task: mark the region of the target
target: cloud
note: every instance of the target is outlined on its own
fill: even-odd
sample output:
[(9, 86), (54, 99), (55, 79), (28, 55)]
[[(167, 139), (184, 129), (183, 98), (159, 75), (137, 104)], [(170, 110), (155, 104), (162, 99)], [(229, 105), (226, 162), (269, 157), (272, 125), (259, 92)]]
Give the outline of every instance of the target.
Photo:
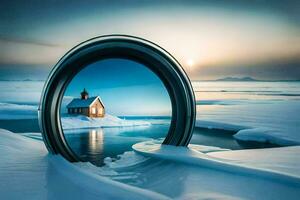
[(28, 44), (40, 46), (47, 47), (60, 47), (62, 46), (58, 44), (54, 44), (41, 41), (30, 39), (21, 38), (17, 38), (9, 36), (0, 35), (0, 41), (6, 42), (17, 43), (24, 44)]
[(0, 47), (1, 51), (0, 58), (0, 64), (52, 64), (65, 54), (68, 48), (62, 46), (35, 41), (27, 40), (22, 39), (24, 38), (10, 39), (6, 39), (0, 38)]
[[(203, 71), (209, 71), (211, 67), (216, 71), (234, 71), (229, 66), (250, 66), (254, 69), (263, 65), (286, 62), (300, 56), (300, 27), (296, 19), (300, 19), (299, 15), (295, 11), (298, 5), (291, 1), (286, 2), (274, 1), (243, 3), (246, 2), (210, 1), (201, 1), (184, 3), (180, 1), (171, 3), (158, 1), (149, 3), (131, 3), (125, 6), (115, 3), (111, 4), (91, 3), (87, 4), (78, 2), (73, 4), (61, 5), (57, 8), (49, 2), (33, 4), (23, 7), (14, 3), (14, 14), (3, 17), (5, 23), (1, 32), (0, 44), (1, 48), (0, 63), (37, 64), (47, 64), (54, 65), (65, 52), (82, 41), (96, 36), (115, 33), (135, 35), (151, 40), (166, 49), (172, 54), (189, 70), (185, 65), (187, 60), (193, 60), (195, 68), (189, 72), (196, 75)], [(43, 10), (43, 15), (37, 11), (33, 13), (32, 9)], [(66, 7), (70, 11), (65, 13)]]

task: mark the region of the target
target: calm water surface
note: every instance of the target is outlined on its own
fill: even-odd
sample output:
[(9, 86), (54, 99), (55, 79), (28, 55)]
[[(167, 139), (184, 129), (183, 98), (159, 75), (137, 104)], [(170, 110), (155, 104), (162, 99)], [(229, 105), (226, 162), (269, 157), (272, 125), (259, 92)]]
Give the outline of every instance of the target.
[[(124, 128), (100, 128), (68, 130), (65, 134), (68, 143), (75, 153), (83, 159), (83, 160), (88, 161), (98, 166), (103, 166), (105, 157), (110, 157), (113, 159), (117, 159), (118, 155), (122, 154), (127, 151), (131, 151), (134, 144), (153, 139), (164, 139), (169, 129), (169, 125), (165, 124), (154, 124), (150, 126), (122, 127)], [(264, 148), (273, 147), (275, 145), (259, 143), (240, 143), (233, 138), (233, 132), (223, 130), (207, 129), (195, 128), (191, 143), (196, 144), (211, 146), (215, 146), (223, 148), (235, 150), (249, 148)]]
[(118, 154), (119, 155), (127, 151), (131, 151), (134, 144), (152, 139), (156, 139), (165, 138), (168, 132), (169, 128), (169, 124), (155, 124), (148, 126), (142, 126), (115, 128), (102, 128), (80, 129), (72, 129), (65, 131), (65, 136), (69, 145), (75, 153), (79, 156), (84, 160), (92, 162), (94, 164), (99, 166), (103, 165), (104, 158), (109, 157), (116, 159)]

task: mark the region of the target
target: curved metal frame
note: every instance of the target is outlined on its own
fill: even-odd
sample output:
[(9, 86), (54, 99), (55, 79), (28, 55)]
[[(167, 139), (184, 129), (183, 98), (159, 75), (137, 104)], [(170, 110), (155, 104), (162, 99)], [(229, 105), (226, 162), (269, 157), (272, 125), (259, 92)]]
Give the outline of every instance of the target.
[(89, 64), (103, 59), (112, 58), (123, 58), (133, 60), (143, 64), (155, 73), (164, 84), (170, 96), (172, 107), (172, 117), (169, 131), (163, 143), (164, 144), (180, 146), (187, 146), (191, 139), (195, 121), (196, 107), (194, 93), (190, 82), (186, 74), (178, 62), (166, 51), (162, 48), (151, 42), (140, 38), (123, 35), (110, 35), (93, 38), (80, 44), (72, 49), (63, 56), (55, 66), (51, 72), (44, 86), (39, 107), (39, 122), (44, 141), (49, 151), (54, 154), (60, 154), (70, 161), (80, 161), (80, 159), (72, 150), (67, 143), (62, 130), (60, 118), (60, 109), (61, 103), (65, 90), (69, 83), (78, 72)]

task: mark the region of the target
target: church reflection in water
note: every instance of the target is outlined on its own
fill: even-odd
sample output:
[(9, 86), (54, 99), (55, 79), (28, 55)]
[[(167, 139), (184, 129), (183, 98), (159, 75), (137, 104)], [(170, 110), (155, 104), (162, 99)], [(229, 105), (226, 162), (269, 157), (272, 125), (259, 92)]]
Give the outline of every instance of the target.
[(96, 129), (74, 129), (66, 131), (65, 132), (65, 136), (69, 145), (74, 152), (84, 161), (89, 161), (97, 165), (101, 165), (103, 164), (104, 154), (104, 131), (101, 127)]
[(99, 129), (91, 129), (85, 130), (89, 132), (85, 134), (81, 134), (80, 144), (80, 148), (81, 156), (85, 158), (82, 158), (87, 161), (91, 161), (96, 163), (93, 164), (101, 165), (103, 161), (104, 157), (104, 132), (102, 128), (97, 128)]
[(88, 152), (100, 154), (104, 153), (103, 152), (104, 138), (103, 134), (104, 135), (103, 129), (91, 129), (93, 130), (89, 130), (89, 134), (88, 138), (89, 138)]
[(165, 125), (154, 125), (143, 127), (144, 126), (128, 127), (117, 127), (95, 128), (69, 129), (63, 131), (67, 142), (72, 151), (78, 155), (83, 161), (87, 161), (98, 166), (103, 166), (105, 157), (109, 157), (113, 159), (118, 159), (118, 155), (120, 155), (127, 151), (132, 151), (132, 146), (134, 144), (152, 139), (164, 138), (169, 129), (169, 125), (163, 124)]

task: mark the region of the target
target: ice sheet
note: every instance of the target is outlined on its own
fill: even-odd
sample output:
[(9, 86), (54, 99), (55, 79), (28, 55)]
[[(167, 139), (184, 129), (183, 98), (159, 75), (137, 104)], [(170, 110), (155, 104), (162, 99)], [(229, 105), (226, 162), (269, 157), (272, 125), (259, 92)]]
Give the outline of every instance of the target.
[(219, 105), (216, 107), (211, 108), (210, 106), (198, 106), (198, 112), (196, 126), (206, 128), (214, 128), (224, 130), (238, 131), (234, 138), (245, 141), (268, 142), (280, 145), (300, 145), (300, 125), (299, 121), (300, 105), (300, 101), (289, 100), (291, 101), (281, 101), (265, 104), (251, 104), (245, 105), (225, 106)]
[(0, 102), (20, 103), (21, 104), (38, 104), (39, 100), (40, 100), (42, 89), (43, 89), (44, 81), (0, 81), (0, 90), (2, 94), (0, 98)]
[(300, 82), (212, 82), (194, 82), (193, 84), (197, 101), (197, 119), (196, 126), (207, 128), (214, 128), (223, 130), (240, 131), (234, 138), (245, 141), (268, 142), (280, 145), (289, 145), (300, 144), (300, 120), (299, 116), (300, 110)]
[(0, 101), (0, 119), (6, 119), (4, 120), (13, 119), (32, 119), (37, 118), (38, 114), (37, 111), (38, 107), (35, 105), (20, 104), (6, 103), (1, 103)]

